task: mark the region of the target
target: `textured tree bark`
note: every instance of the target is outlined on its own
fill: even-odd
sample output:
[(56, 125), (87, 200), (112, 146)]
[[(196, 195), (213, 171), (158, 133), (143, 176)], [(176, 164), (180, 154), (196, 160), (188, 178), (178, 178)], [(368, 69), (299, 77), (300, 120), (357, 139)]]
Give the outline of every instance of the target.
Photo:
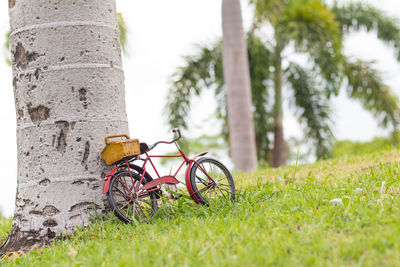
[(251, 90), (247, 46), (243, 30), (240, 0), (222, 0), (222, 7), (223, 48), (223, 55), (224, 77), (227, 88), (228, 120), (229, 124), (230, 146), (234, 164), (236, 169), (245, 171), (252, 170), (257, 168), (257, 159), (253, 117), (252, 113)]
[(275, 53), (274, 57), (275, 65), (274, 79), (275, 93), (274, 120), (275, 124), (274, 135), (273, 162), (271, 167), (278, 167), (286, 164), (286, 144), (284, 139), (283, 124), (282, 91), (282, 80), (283, 76), (282, 69), (282, 57), (281, 59), (282, 46), (278, 38), (277, 44), (275, 48)]
[(102, 162), (99, 153), (104, 145), (104, 136), (113, 133), (128, 133), (128, 127), (125, 106), (124, 81), (115, 6), (115, 0), (93, 0), (61, 1), (33, 0), (9, 0), (9, 9), (11, 32), (10, 43), (13, 67), (13, 82), (17, 122), (18, 169), (18, 181), (15, 210), (11, 233), (1, 249), (2, 252), (30, 248), (34, 245), (43, 245), (73, 231), (76, 225), (88, 225), (94, 207), (100, 212), (105, 209), (105, 199), (101, 193), (103, 179), (107, 171), (106, 165)]

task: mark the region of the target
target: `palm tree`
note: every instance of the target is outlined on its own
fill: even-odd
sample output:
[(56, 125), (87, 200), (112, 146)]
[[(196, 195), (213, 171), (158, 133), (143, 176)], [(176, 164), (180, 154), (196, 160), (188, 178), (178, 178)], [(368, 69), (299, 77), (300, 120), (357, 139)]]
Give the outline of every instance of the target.
[(240, 0), (222, 0), (222, 18), (223, 40), (223, 66), (225, 82), (227, 89), (227, 103), (230, 147), (233, 160), (236, 169), (244, 171), (252, 170), (257, 168), (257, 159), (255, 141), (253, 117), (251, 111), (251, 97), (250, 78), (248, 64), (247, 49), (242, 23)]
[[(120, 40), (121, 48), (124, 53), (126, 53), (127, 39), (126, 37), (127, 33), (127, 28), (125, 20), (123, 14), (118, 12), (117, 15), (117, 22), (120, 33)], [(9, 46), (10, 32), (9, 30), (6, 34), (6, 41), (4, 44), (5, 47), (8, 51), (10, 47)], [(12, 64), (10, 58), (6, 58), (6, 62), (11, 68)]]
[[(219, 41), (210, 46), (199, 47), (199, 54), (195, 56), (191, 56), (185, 57), (186, 66), (179, 68), (172, 78), (173, 81), (168, 96), (166, 108), (166, 114), (168, 114), (168, 123), (171, 127), (178, 125), (183, 128), (188, 128), (189, 124), (187, 115), (191, 107), (191, 102), (195, 96), (199, 96), (206, 87), (214, 90), (218, 104), (217, 109), (217, 117), (223, 120), (222, 134), (227, 141), (229, 138), (229, 128), (227, 118), (226, 88), (224, 81), (222, 57), (222, 41)], [(251, 86), (252, 94), (253, 116), (255, 124), (255, 129), (258, 160), (267, 162), (270, 158), (269, 148), (270, 142), (268, 135), (271, 131), (272, 114), (269, 107), (271, 103), (268, 91), (266, 85), (269, 81), (271, 77), (271, 71), (263, 65), (271, 59), (271, 54), (261, 40), (254, 35), (247, 39), (248, 49)], [(192, 147), (185, 143), (187, 151)]]
[[(285, 2), (276, 0), (252, 0), (256, 6), (257, 14), (259, 21), (268, 23), (275, 31), (275, 126), (274, 167), (281, 166), (285, 161), (281, 154), (285, 150), (279, 147), (279, 140), (283, 139), (279, 130), (282, 111), (281, 105), (282, 101), (280, 97), (282, 88), (280, 80), (284, 77), (281, 66), (283, 49), (292, 43), (297, 51), (308, 54), (313, 68), (326, 88), (328, 98), (332, 93), (337, 94), (342, 80), (339, 78), (344, 78), (348, 85), (349, 97), (360, 99), (365, 108), (375, 113), (379, 119), (383, 114), (383, 123), (386, 127), (390, 122), (395, 128), (398, 122), (398, 112), (399, 108), (397, 99), (389, 90), (369, 64), (351, 61), (341, 56), (341, 46), (343, 34), (350, 29), (358, 29), (362, 26), (366, 26), (367, 30), (377, 30), (378, 38), (386, 42), (397, 41), (399, 30), (394, 20), (387, 17), (377, 10), (359, 3), (340, 7), (336, 5), (330, 9), (321, 0), (309, 0), (289, 1)], [(289, 62), (290, 66), (285, 72), (291, 87), (295, 92), (296, 101), (306, 113), (308, 104), (304, 96), (313, 97), (302, 92), (303, 82), (309, 80), (305, 74), (311, 72)], [(387, 25), (393, 31), (387, 32)], [(306, 117), (308, 124), (313, 121)], [(317, 144), (317, 149), (325, 147)], [(395, 42), (395, 47), (399, 44)], [(357, 72), (358, 76), (354, 77)]]
[(9, 9), (11, 30), (10, 39), (10, 47), (12, 55), (13, 81), (17, 120), (18, 180), (15, 211), (11, 233), (1, 248), (1, 252), (29, 249), (33, 245), (43, 245), (72, 232), (76, 225), (87, 225), (92, 217), (93, 208), (100, 212), (105, 208), (101, 188), (107, 168), (99, 156), (105, 135), (117, 132), (129, 132), (125, 108), (124, 85), (124, 77), (121, 64), (121, 54), (114, 0), (94, 1), (79, 2), (61, 1), (18, 0), (10, 2)]
[[(274, 39), (263, 43), (253, 30), (248, 36), (249, 59), (253, 99), (253, 103), (258, 155), (261, 161), (266, 161), (276, 167), (284, 164), (286, 160), (282, 121), (283, 116), (282, 103), (282, 88), (292, 89), (293, 100), (291, 103), (304, 127), (307, 135), (313, 141), (318, 159), (328, 154), (333, 137), (331, 129), (332, 124), (329, 100), (332, 95), (337, 95), (340, 89), (347, 89), (349, 97), (360, 101), (365, 109), (371, 111), (383, 126), (396, 128), (399, 121), (399, 107), (398, 100), (382, 80), (379, 74), (370, 63), (344, 57), (342, 53), (342, 42), (344, 35), (361, 28), (377, 33), (377, 37), (395, 48), (400, 56), (400, 31), (394, 19), (371, 7), (359, 4), (329, 7), (319, 0), (282, 1), (278, 0), (253, 0), (257, 13), (257, 26), (263, 23), (274, 29)], [(190, 108), (190, 100), (193, 95), (199, 95), (204, 87), (214, 88), (219, 101), (218, 114), (224, 118), (226, 113), (225, 94), (220, 61), (220, 43), (216, 42), (212, 47), (202, 47), (198, 56), (186, 57), (186, 66), (179, 69), (174, 75), (168, 103), (169, 122), (187, 127), (185, 112), (177, 112), (178, 109), (186, 111)], [(295, 49), (297, 53), (307, 54), (309, 61), (304, 65), (298, 64), (285, 53), (285, 49)], [(274, 136), (272, 148), (270, 135)], [(273, 102), (270, 96), (274, 96)]]

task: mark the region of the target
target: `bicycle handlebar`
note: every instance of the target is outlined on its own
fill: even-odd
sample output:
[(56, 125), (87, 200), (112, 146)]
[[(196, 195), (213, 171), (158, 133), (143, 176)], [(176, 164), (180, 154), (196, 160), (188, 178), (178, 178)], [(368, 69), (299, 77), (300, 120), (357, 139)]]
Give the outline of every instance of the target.
[(159, 144), (163, 143), (164, 144), (171, 144), (177, 141), (181, 138), (181, 133), (179, 128), (175, 128), (171, 131), (174, 133), (177, 133), (178, 135), (179, 136), (173, 139), (174, 140), (167, 142), (169, 141), (159, 141), (149, 146), (149, 150), (148, 151), (152, 150), (154, 148)]
[(176, 141), (180, 139), (181, 137), (181, 133), (179, 128), (175, 128), (171, 131), (174, 133), (177, 133), (178, 135), (179, 136), (172, 141), (171, 142), (171, 143)]

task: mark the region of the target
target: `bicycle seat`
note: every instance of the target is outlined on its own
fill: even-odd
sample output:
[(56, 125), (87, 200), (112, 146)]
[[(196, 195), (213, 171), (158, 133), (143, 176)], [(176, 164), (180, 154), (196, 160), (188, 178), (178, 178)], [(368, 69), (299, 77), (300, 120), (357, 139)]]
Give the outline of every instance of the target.
[(148, 145), (147, 144), (143, 142), (144, 143), (140, 143), (140, 154), (143, 154), (149, 151), (150, 150)]

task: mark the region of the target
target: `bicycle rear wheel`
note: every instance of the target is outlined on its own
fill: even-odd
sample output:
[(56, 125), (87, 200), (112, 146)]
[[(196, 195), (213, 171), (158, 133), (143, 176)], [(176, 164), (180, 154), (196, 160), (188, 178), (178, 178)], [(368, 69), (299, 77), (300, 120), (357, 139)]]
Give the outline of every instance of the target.
[[(203, 204), (207, 205), (216, 200), (229, 200), (233, 201), (235, 198), (235, 187), (233, 177), (229, 171), (222, 163), (217, 160), (210, 158), (204, 157), (197, 161), (199, 165), (198, 166), (195, 162), (190, 172), (190, 184), (195, 195), (198, 200)], [(199, 164), (201, 167), (200, 169)]]
[[(138, 187), (141, 176), (136, 173), (127, 171), (120, 171), (115, 174), (111, 180), (108, 195), (108, 200), (110, 205), (116, 216), (124, 222), (131, 223), (135, 220), (141, 222), (150, 220), (153, 216), (157, 209), (157, 200), (155, 192), (148, 192), (144, 194), (136, 194), (134, 187)], [(142, 185), (146, 184), (147, 180), (143, 177)]]

